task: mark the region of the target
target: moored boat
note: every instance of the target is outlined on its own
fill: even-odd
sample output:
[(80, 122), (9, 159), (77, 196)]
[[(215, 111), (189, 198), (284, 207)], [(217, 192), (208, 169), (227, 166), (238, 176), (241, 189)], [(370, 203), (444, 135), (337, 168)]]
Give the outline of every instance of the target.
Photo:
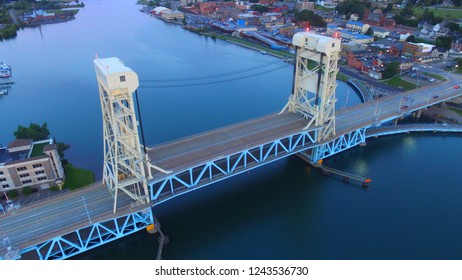
[(0, 78), (7, 78), (11, 77), (11, 72), (7, 70), (0, 70)]
[(10, 78), (11, 76), (11, 66), (8, 65), (4, 63), (0, 62), (0, 78)]

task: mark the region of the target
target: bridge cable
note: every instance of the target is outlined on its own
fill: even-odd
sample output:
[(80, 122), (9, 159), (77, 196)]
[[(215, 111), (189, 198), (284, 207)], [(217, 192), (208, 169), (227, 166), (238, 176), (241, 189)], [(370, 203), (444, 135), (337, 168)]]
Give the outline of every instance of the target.
[(183, 87), (198, 86), (214, 84), (223, 83), (240, 80), (249, 78), (265, 74), (279, 70), (286, 67), (290, 66), (288, 63), (287, 65), (281, 66), (274, 69), (266, 70), (268, 71), (253, 74), (248, 76), (232, 78), (223, 80), (206, 82), (197, 83), (183, 84), (163, 85), (153, 85), (141, 86), (138, 88), (174, 88)]
[(232, 75), (243, 73), (270, 66), (274, 66), (274, 63), (265, 63), (267, 64), (252, 67), (241, 70), (238, 70), (224, 73), (216, 75), (210, 75), (204, 76), (194, 77), (179, 79), (164, 79), (160, 80), (150, 79), (141, 79), (138, 81), (143, 82), (155, 82), (153, 83), (172, 82), (183, 81), (200, 80), (205, 79), (222, 77)]
[(139, 99), (137, 90), (135, 90), (135, 96), (137, 108), (139, 121), (140, 130), (141, 130), (142, 141), (144, 152), (144, 154), (147, 154), (146, 150), (146, 146), (145, 141), (144, 132), (142, 124), (141, 112), (140, 110)]

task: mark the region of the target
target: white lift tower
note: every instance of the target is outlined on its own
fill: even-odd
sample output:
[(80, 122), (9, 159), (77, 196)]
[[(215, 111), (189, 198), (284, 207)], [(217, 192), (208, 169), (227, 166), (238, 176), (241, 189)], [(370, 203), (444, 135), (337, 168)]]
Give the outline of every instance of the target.
[(310, 121), (306, 128), (314, 126), (322, 127), (318, 132), (316, 136), (316, 141), (321, 141), (331, 136), (335, 135), (335, 101), (336, 77), (338, 70), (337, 62), (340, 56), (340, 52), (341, 40), (334, 38), (320, 35), (308, 32), (301, 32), (294, 35), (293, 40), (293, 44), (296, 49), (296, 56), (293, 88), (293, 92), (282, 112), (287, 111), (300, 114)]
[(135, 113), (135, 109), (132, 95), (139, 86), (138, 76), (134, 71), (124, 65), (122, 61), (117, 58), (94, 59), (94, 63), (98, 84), (103, 116), (104, 146), (104, 160), (103, 181), (107, 186), (110, 192), (114, 197), (114, 206), (113, 211), (116, 213), (118, 192), (120, 190), (139, 203), (146, 204), (150, 202), (147, 184), (146, 172), (150, 173), (150, 169), (145, 167), (147, 166), (147, 155), (143, 153), (138, 133), (138, 124)]

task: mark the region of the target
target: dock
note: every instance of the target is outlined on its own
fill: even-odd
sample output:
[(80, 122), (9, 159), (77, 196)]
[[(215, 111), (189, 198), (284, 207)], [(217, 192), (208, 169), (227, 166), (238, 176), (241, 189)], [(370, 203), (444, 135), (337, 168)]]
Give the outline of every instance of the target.
[(308, 163), (314, 167), (321, 169), (323, 175), (327, 176), (334, 175), (335, 175), (341, 178), (344, 183), (348, 183), (351, 181), (358, 183), (362, 185), (362, 187), (368, 187), (371, 182), (371, 179), (358, 175), (339, 170), (323, 165), (323, 161), (321, 160), (320, 160), (315, 164), (312, 163), (307, 156), (302, 153), (298, 153), (297, 156), (301, 159), (307, 163)]
[(370, 178), (362, 177), (362, 176), (346, 172), (322, 165), (320, 165), (316, 167), (319, 167), (322, 171), (323, 175), (329, 176), (329, 175), (333, 174), (341, 177), (343, 181), (343, 182), (347, 183), (351, 181), (354, 181), (359, 183), (364, 187), (368, 187), (371, 181), (371, 179)]

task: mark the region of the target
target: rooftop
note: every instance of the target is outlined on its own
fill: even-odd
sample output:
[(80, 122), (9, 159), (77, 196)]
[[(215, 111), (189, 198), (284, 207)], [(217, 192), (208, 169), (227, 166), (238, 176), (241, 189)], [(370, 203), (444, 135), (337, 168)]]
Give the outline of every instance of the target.
[[(30, 139), (16, 139), (10, 143), (7, 147), (0, 146), (0, 165), (6, 165), (13, 162), (26, 159), (44, 156), (43, 152), (49, 150), (58, 148), (55, 144), (49, 144), (49, 141), (40, 141), (34, 142)], [(18, 150), (13, 148), (25, 147), (26, 148)], [(13, 150), (13, 152), (10, 151)]]
[(8, 163), (13, 161), (27, 159), (30, 150), (17, 151), (17, 152), (10, 153), (7, 148), (3, 147), (4, 148), (0, 148), (0, 165), (3, 165), (4, 163)]
[(355, 38), (356, 39), (369, 39), (373, 37), (370, 36), (358, 33), (345, 30), (341, 30), (340, 33), (347, 34)]
[(57, 150), (58, 148), (59, 147), (55, 144), (49, 144), (47, 142), (43, 149), (43, 152), (54, 150)]
[(357, 21), (348, 21), (347, 24), (360, 26), (364, 26), (365, 24), (361, 22)]
[(17, 148), (25, 146), (29, 146), (32, 145), (33, 141), (32, 139), (15, 139), (15, 140), (8, 144), (7, 148), (10, 149)]

